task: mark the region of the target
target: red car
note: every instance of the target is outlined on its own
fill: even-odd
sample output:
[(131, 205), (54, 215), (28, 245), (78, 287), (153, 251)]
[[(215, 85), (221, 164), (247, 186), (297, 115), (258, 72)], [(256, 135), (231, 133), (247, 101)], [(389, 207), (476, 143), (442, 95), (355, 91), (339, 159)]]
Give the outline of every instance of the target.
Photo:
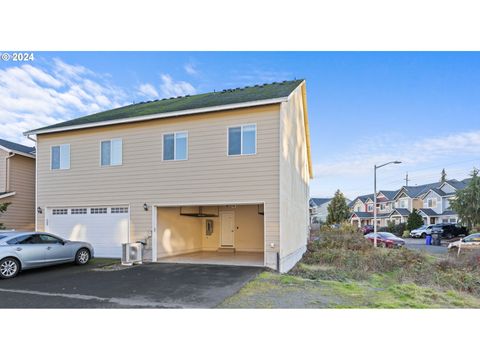
[(372, 225), (364, 225), (361, 229), (363, 233), (363, 235), (366, 235), (373, 232), (374, 230), (374, 226)]
[[(392, 248), (397, 248), (402, 247), (405, 245), (405, 241), (391, 233), (385, 232), (377, 232), (377, 246), (381, 247)], [(373, 245), (375, 237), (374, 233), (370, 233), (365, 236), (366, 239), (370, 240)]]

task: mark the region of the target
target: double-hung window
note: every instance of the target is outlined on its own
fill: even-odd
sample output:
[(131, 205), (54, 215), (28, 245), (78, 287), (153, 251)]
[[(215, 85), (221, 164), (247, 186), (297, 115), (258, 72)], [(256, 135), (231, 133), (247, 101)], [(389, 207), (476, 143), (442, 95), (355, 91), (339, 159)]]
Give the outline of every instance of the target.
[(228, 156), (241, 155), (249, 155), (256, 154), (256, 124), (250, 124), (246, 125), (231, 127), (228, 128)]
[(70, 169), (70, 144), (62, 144), (64, 145), (52, 146), (51, 149), (51, 170)]
[(101, 166), (111, 166), (122, 165), (122, 139), (113, 139), (111, 140), (106, 140), (101, 142)]
[(172, 133), (167, 133), (163, 135), (163, 160), (187, 160), (188, 156), (188, 132), (174, 132)]

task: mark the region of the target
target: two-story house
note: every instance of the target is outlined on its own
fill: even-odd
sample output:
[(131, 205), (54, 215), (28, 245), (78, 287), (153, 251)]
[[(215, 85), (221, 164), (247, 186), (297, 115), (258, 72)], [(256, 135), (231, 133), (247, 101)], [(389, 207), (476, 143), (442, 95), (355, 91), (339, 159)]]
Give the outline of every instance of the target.
[(0, 203), (9, 203), (6, 213), (0, 214), (0, 221), (6, 229), (13, 230), (25, 230), (29, 231), (34, 230), (35, 226), (35, 148), (26, 146), (2, 139), (0, 139)]
[(328, 206), (333, 198), (311, 198), (309, 203), (310, 207), (310, 220), (311, 228), (313, 229), (317, 228), (318, 229), (321, 224), (325, 223), (327, 218), (328, 212)]
[(309, 226), (309, 183), (312, 173), (305, 80), (296, 80), (139, 103), (79, 118), (27, 132), (27, 136), (35, 135), (37, 143), (37, 199), (36, 230), (45, 230), (72, 240), (86, 240), (93, 244), (97, 256), (120, 257), (122, 243), (142, 241), (146, 243), (145, 260), (158, 261), (193, 262), (265, 266), (287, 272), (299, 260), (306, 249)]
[(451, 209), (450, 204), (451, 199), (455, 198), (456, 191), (463, 189), (468, 185), (470, 179), (466, 179), (459, 181), (454, 179), (452, 180), (447, 180), (435, 187), (430, 189), (421, 196), (422, 204), (423, 206), (419, 209), (419, 213), (423, 216), (425, 224), (448, 223), (457, 223), (459, 219), (457, 214)]
[[(367, 195), (363, 195), (358, 197), (353, 201), (349, 205), (352, 211), (350, 218), (350, 223), (355, 226), (360, 227), (367, 225), (374, 225), (374, 194), (369, 194)], [(385, 227), (393, 208), (393, 199), (397, 191), (384, 190), (377, 192), (377, 225)]]
[[(328, 214), (328, 208), (333, 198), (310, 198), (310, 223), (312, 229), (319, 229), (320, 225), (326, 222)], [(347, 206), (350, 202), (350, 200), (346, 199)]]
[[(397, 224), (407, 222), (409, 216), (414, 209), (418, 210), (422, 216), (425, 224), (435, 224), (441, 222), (457, 223), (459, 220), (458, 215), (450, 207), (450, 200), (455, 197), (456, 191), (463, 189), (468, 185), (469, 179), (459, 181), (454, 179), (441, 182), (431, 183), (413, 186), (404, 186), (400, 189), (396, 191), (380, 191), (377, 195), (377, 222), (378, 226), (387, 226), (389, 221)], [(350, 205), (352, 212), (350, 220), (352, 224), (360, 227), (369, 224), (373, 224), (373, 195), (358, 196)]]

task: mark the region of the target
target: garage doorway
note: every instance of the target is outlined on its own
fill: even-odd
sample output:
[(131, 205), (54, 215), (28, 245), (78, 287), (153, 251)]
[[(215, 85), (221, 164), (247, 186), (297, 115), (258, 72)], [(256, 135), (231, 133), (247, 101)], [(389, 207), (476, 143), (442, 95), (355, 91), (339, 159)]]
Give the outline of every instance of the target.
[(152, 260), (158, 262), (227, 265), (246, 266), (265, 266), (265, 240), (263, 204), (233, 204), (209, 205), (155, 206), (152, 215), (153, 232), (152, 243)]

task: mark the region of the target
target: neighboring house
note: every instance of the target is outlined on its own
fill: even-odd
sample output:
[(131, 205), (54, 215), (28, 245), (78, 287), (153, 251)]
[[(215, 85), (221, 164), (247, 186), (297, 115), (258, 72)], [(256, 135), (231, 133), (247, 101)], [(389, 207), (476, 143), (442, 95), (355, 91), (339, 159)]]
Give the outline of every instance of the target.
[(22, 230), (34, 230), (35, 226), (35, 148), (0, 139), (0, 203), (10, 203), (6, 212), (0, 215), (0, 221), (7, 229)]
[(306, 248), (309, 225), (309, 181), (312, 175), (305, 80), (296, 80), (139, 103), (30, 131), (26, 135), (37, 135), (37, 230), (46, 230), (73, 240), (87, 240), (95, 246), (97, 256), (120, 257), (122, 243), (146, 242), (145, 260), (166, 261), (173, 256), (181, 262), (196, 261), (183, 255), (194, 253), (213, 264), (219, 255), (225, 256), (220, 263), (243, 263), (287, 271), (300, 259)]
[[(469, 179), (459, 181), (454, 179), (452, 180), (447, 180), (443, 183), (439, 182), (415, 186), (404, 186), (400, 189), (396, 191), (380, 191), (377, 195), (377, 222), (378, 226), (387, 226), (389, 221), (397, 224), (407, 222), (409, 214), (416, 208), (422, 216), (425, 224), (447, 223), (457, 223), (459, 220), (458, 215), (450, 207), (450, 200), (455, 197), (456, 191), (464, 188), (468, 185)], [(350, 205), (352, 212), (350, 220), (352, 224), (360, 227), (367, 224), (373, 225), (373, 195), (358, 196)]]
[[(374, 207), (374, 194), (365, 195), (359, 196), (353, 201), (349, 205), (352, 211), (350, 218), (351, 225), (361, 227), (365, 225), (374, 225), (374, 215), (373, 211)], [(377, 193), (377, 222), (378, 226), (385, 226), (393, 209), (393, 199), (397, 191), (391, 191), (383, 190)]]
[[(320, 225), (326, 222), (328, 214), (328, 208), (333, 198), (310, 198), (310, 220), (311, 228), (314, 229), (319, 228)], [(351, 200), (346, 199), (347, 204), (349, 204)]]
[(321, 224), (325, 223), (328, 213), (328, 206), (333, 198), (310, 198), (310, 223), (312, 228), (318, 228)]
[(419, 209), (419, 213), (422, 215), (425, 224), (448, 223), (456, 223), (459, 221), (458, 214), (453, 211), (450, 206), (450, 201), (455, 197), (456, 191), (464, 189), (469, 184), (469, 179), (465, 179), (461, 181), (453, 180), (447, 180), (439, 185), (438, 187), (431, 189), (421, 196), (422, 203), (423, 207)]

